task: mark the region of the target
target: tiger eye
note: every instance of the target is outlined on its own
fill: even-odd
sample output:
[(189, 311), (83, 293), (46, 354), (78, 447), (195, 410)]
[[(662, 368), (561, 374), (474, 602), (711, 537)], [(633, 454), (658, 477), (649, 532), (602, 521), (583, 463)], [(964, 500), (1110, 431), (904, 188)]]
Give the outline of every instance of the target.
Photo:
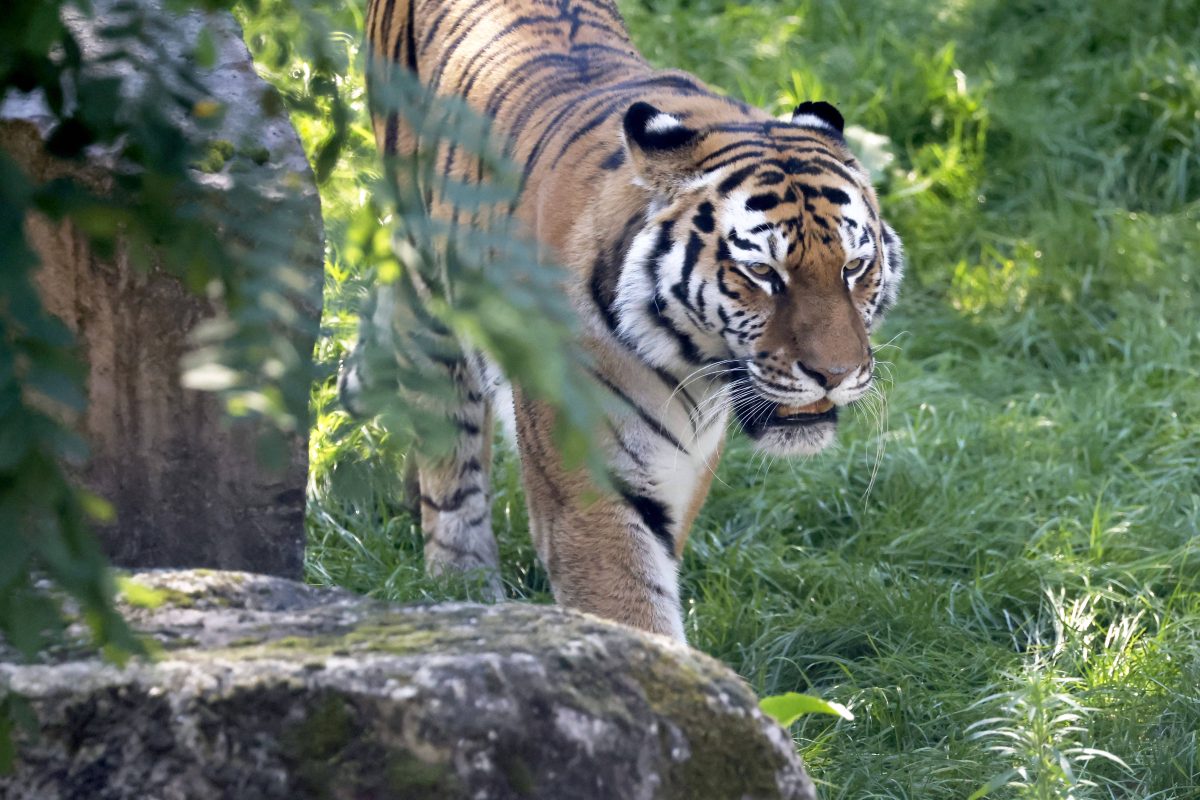
[(855, 277), (863, 271), (867, 263), (866, 259), (857, 259), (843, 266), (842, 273), (844, 278), (850, 278)]

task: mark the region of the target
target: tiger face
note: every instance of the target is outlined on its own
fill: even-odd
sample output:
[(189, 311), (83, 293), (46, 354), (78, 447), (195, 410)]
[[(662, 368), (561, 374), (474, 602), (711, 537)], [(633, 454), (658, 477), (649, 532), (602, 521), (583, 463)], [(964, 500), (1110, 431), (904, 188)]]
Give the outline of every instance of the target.
[(789, 123), (772, 120), (694, 121), (687, 112), (667, 113), (641, 102), (631, 106), (624, 119), (625, 148), (637, 178), (653, 195), (645, 223), (630, 245), (615, 300), (620, 336), (653, 365), (683, 375), (703, 369), (729, 377), (729, 401), (743, 430), (765, 450), (782, 454), (816, 453), (834, 441), (839, 409), (862, 398), (871, 389), (875, 364), (869, 336), (895, 299), (903, 270), (902, 246), (896, 234), (880, 217), (876, 196), (864, 171), (845, 147), (842, 116), (828, 103), (802, 103)]

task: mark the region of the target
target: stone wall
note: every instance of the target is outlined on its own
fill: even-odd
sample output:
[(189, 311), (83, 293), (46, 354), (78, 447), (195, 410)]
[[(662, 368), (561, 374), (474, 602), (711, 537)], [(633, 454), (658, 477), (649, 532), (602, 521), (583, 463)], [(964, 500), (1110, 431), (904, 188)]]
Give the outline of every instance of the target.
[[(212, 306), (163, 271), (134, 269), (123, 246), (108, 260), (96, 258), (77, 229), (32, 214), (27, 222), (27, 234), (42, 263), (37, 281), (44, 305), (73, 331), (88, 369), (86, 416), (78, 424), (91, 449), (90, 461), (72, 467), (78, 480), (115, 506), (116, 522), (99, 529), (104, 549), (115, 564), (126, 566), (201, 566), (240, 569), (298, 577), (303, 567), (303, 519), (307, 464), (306, 435), (294, 435), (283, 471), (265, 470), (255, 458), (256, 427), (228, 419), (217, 396), (180, 386), (181, 358), (190, 348), (188, 337), (198, 323), (214, 314)], [(202, 16), (195, 13), (169, 20), (177, 42), (163, 43), (170, 59), (185, 59), (202, 26), (209, 28), (216, 43), (217, 61), (201, 78), (225, 112), (221, 128), (211, 133), (213, 139), (252, 143), (266, 160), (238, 173), (237, 179), (282, 187), (293, 204), (299, 198), (309, 240), (297, 249), (307, 263), (296, 265), (312, 276), (318, 298), (324, 260), (319, 200), (301, 143), (285, 114), (265, 115), (263, 97), (274, 91), (258, 77), (235, 22), (227, 13)], [(86, 162), (62, 162), (47, 155), (42, 146), (53, 122), (39, 96), (12, 95), (0, 107), (0, 145), (36, 182), (68, 175), (103, 193), (110, 185), (116, 165), (108, 153), (93, 147)], [(83, 47), (85, 62), (95, 59), (101, 47), (89, 21), (74, 17), (68, 22)], [(310, 355), (313, 341), (296, 341), (298, 351)], [(94, 3), (100, 20), (113, 0)], [(319, 307), (305, 310), (316, 328)], [(153, 2), (144, 6), (162, 15)]]
[(19, 736), (15, 774), (0, 780), (0, 794), (12, 800), (67, 798), (352, 798), (534, 800), (687, 800), (814, 799), (813, 789), (787, 733), (759, 710), (755, 696), (738, 676), (718, 662), (679, 643), (564, 609), (529, 604), (392, 606), (274, 578), (236, 573), (195, 571), (136, 574), (139, 605), (123, 608), (137, 629), (159, 643), (160, 658), (119, 669), (84, 652), (62, 653), (47, 664), (17, 666), (0, 655), (0, 692), (16, 691), (30, 702), (40, 734)]

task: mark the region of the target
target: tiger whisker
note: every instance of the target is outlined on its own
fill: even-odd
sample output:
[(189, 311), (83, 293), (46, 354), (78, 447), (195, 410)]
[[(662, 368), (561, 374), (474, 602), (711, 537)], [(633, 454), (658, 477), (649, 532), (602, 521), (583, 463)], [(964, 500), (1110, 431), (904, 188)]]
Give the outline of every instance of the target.
[(888, 426), (888, 401), (887, 394), (877, 385), (872, 383), (866, 399), (870, 401), (867, 407), (872, 411), (876, 418), (877, 426), (876, 431), (877, 443), (875, 457), (871, 470), (868, 484), (861, 498), (861, 502), (865, 504), (872, 491), (878, 476), (886, 446)]
[(724, 374), (728, 372), (734, 371), (734, 368), (727, 368), (722, 370), (718, 373), (706, 374), (707, 372), (730, 364), (739, 365), (740, 361), (733, 359), (724, 359), (720, 361), (700, 367), (681, 380), (665, 401), (663, 407), (664, 412), (678, 392), (682, 391), (691, 383), (702, 378), (711, 378), (718, 374)]

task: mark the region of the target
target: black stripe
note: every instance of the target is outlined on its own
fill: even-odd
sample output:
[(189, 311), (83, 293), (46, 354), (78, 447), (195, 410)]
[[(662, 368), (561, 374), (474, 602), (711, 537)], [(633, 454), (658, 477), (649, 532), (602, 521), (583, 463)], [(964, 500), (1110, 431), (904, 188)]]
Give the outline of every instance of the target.
[[(716, 307), (718, 316), (724, 326), (721, 332), (723, 335), (726, 330), (732, 330), (729, 325), (730, 321), (730, 316), (725, 312), (724, 308), (719, 305)], [(739, 311), (734, 313), (736, 317), (744, 313)]]
[(680, 397), (694, 435), (697, 431), (698, 406), (696, 401), (688, 391), (675, 376), (671, 375), (664, 370), (656, 367), (654, 371), (671, 392), (668, 401), (673, 398)]
[(399, 117), (397, 113), (390, 113), (386, 119), (383, 150), (385, 154), (396, 154), (397, 148), (399, 128)]
[(462, 507), (465, 501), (470, 497), (481, 494), (482, 490), (478, 487), (465, 487), (459, 489), (452, 495), (441, 503), (436, 502), (429, 496), (422, 494), (420, 497), (421, 502), (426, 505), (441, 513), (446, 513), (455, 511)]
[(746, 200), (745, 205), (746, 210), (766, 212), (771, 210), (778, 206), (780, 202), (779, 197), (772, 193), (763, 193), (752, 196)]
[(728, 269), (723, 265), (718, 269), (717, 280), (718, 289), (721, 293), (733, 299), (741, 299), (741, 294), (728, 286), (725, 281), (725, 277)]
[[(479, 75), (475, 70), (479, 60), (484, 60), (484, 68), (497, 59), (511, 60), (512, 53), (498, 54), (494, 51), (503, 39), (524, 28), (533, 27), (541, 23), (557, 21), (555, 17), (539, 16), (526, 16), (515, 19), (504, 28), (491, 34), (491, 38), (477, 48), (459, 73), (456, 84), (443, 87), (463, 96), (468, 95)], [(442, 59), (430, 84), (437, 86), (456, 51), (465, 39), (473, 31), (469, 31), (456, 40), (443, 54)], [(465, 77), (469, 84), (465, 88), (462, 82)]]
[(688, 290), (693, 270), (704, 245), (703, 241), (696, 233), (692, 232), (686, 245), (680, 280), (672, 288), (672, 294), (688, 308), (693, 308)]
[[(676, 328), (671, 320), (666, 316), (665, 311), (669, 304), (667, 300), (657, 288), (659, 284), (657, 266), (659, 260), (673, 248), (674, 243), (671, 237), (674, 224), (674, 220), (667, 220), (661, 224), (658, 240), (653, 251), (644, 263), (651, 285), (655, 287), (655, 293), (645, 307), (647, 315), (662, 329), (674, 336), (684, 359), (699, 365), (704, 362), (699, 350), (688, 334)], [(629, 341), (626, 337), (626, 342), (631, 348), (636, 349), (636, 343)]]
[(710, 152), (701, 159), (698, 165), (706, 171), (710, 171), (714, 168), (707, 166), (709, 162), (725, 155), (725, 154), (743, 147), (764, 148), (771, 146), (771, 142), (764, 140), (747, 139), (743, 138), (726, 145), (725, 145)]
[(723, 133), (740, 134), (746, 134), (769, 137), (773, 144), (780, 142), (803, 142), (828, 145), (828, 140), (807, 132), (789, 123), (785, 123), (770, 119), (758, 121), (748, 121), (723, 123), (713, 126), (712, 129)]
[(727, 237), (730, 242), (741, 249), (762, 253), (762, 249), (758, 244), (752, 241), (741, 238), (734, 229), (731, 229)]
[[(771, 388), (779, 390), (783, 393), (788, 394), (795, 392), (795, 387), (791, 386), (787, 386), (767, 379), (762, 377), (755, 377), (757, 382)], [(801, 364), (802, 371), (804, 368)]]
[[(461, 30), (468, 19), (469, 14), (464, 14), (456, 20), (454, 25), (443, 40), (439, 61), (434, 73), (430, 77), (429, 84), (436, 87), (450, 62), (463, 43), (476, 29), (475, 22), (465, 25), (465, 30)], [(479, 2), (471, 11), (480, 11), (478, 22), (493, 12), (490, 2)]]
[(407, 28), (404, 38), (408, 50), (406, 64), (415, 76), (418, 74), (418, 65), (416, 44), (415, 37), (415, 21), (414, 17), (415, 11), (414, 7), (417, 0), (409, 0), (407, 10)]
[(830, 187), (823, 187), (821, 191), (825, 198), (832, 203), (839, 205), (846, 205), (850, 203), (850, 197), (842, 190)]
[(621, 167), (625, 161), (625, 152), (623, 148), (618, 147), (608, 156), (605, 159), (600, 165), (603, 170), (609, 171), (613, 171)]
[(611, 392), (636, 412), (640, 418), (659, 436), (673, 445), (676, 449), (685, 454), (690, 454), (682, 443), (655, 418), (646, 411), (631, 398), (618, 386), (596, 371), (591, 370), (594, 377)]
[[(530, 151), (523, 168), (521, 184), (523, 187), (536, 167), (544, 149), (568, 116), (578, 108), (578, 103), (598, 96), (615, 94), (622, 97), (630, 97), (636, 92), (640, 95), (643, 90), (652, 89), (667, 91), (676, 91), (686, 95), (708, 95), (689, 76), (665, 74), (667, 75), (652, 75), (598, 88), (587, 92), (562, 108), (549, 120), (544, 123), (541, 133)], [(526, 117), (513, 126), (511, 133), (512, 137), (519, 137), (528, 121), (528, 116), (522, 115)]]
[(609, 420), (606, 423), (618, 446), (637, 466), (644, 469), (647, 465), (644, 459), (630, 447), (624, 439), (616, 426)]
[(669, 556), (675, 558), (675, 541), (670, 529), (672, 521), (665, 504), (648, 494), (639, 493), (626, 483), (614, 477), (614, 483), (621, 495), (639, 515), (647, 528), (659, 541)]
[(757, 169), (757, 164), (751, 164), (736, 171), (722, 181), (718, 186), (718, 193), (723, 196), (726, 195), (736, 188)]
[[(440, 10), (435, 16), (431, 23), (422, 43), (422, 50), (428, 49), (432, 44), (443, 22), (450, 16), (451, 6), (447, 5)], [(480, 10), (487, 12), (486, 3), (479, 3)], [(463, 22), (461, 16), (454, 24), (455, 27)], [(418, 0), (410, 0), (414, 4)], [(453, 33), (454, 27), (449, 32)]]
[(607, 293), (605, 283), (606, 277), (604, 272), (606, 261), (604, 255), (598, 257), (594, 263), (591, 278), (589, 285), (592, 300), (601, 314), (606, 326), (615, 334), (618, 327), (619, 321), (615, 312), (614, 301), (615, 297)]
[[(547, 77), (535, 76), (536, 72), (549, 69), (557, 72), (570, 72), (576, 62), (573, 57), (557, 53), (542, 53), (518, 65), (513, 65), (511, 72), (521, 78), (507, 81), (504, 89), (492, 94), (484, 108), (484, 115), (494, 118), (514, 92), (527, 91), (528, 94), (518, 96), (513, 103), (524, 102), (524, 107), (515, 116), (515, 121), (510, 127), (509, 138), (515, 141), (524, 125), (525, 117), (541, 106), (543, 102), (551, 96), (555, 88), (554, 75)], [(531, 85), (537, 90), (530, 90)]]
[(856, 183), (852, 175), (841, 165), (827, 158), (818, 158), (811, 159), (812, 163), (824, 169), (837, 175), (847, 182), (852, 184)]
[(469, 558), (475, 560), (485, 567), (491, 566), (487, 558), (474, 551), (452, 544), (450, 544), (435, 536), (426, 536), (425, 542), (450, 553), (460, 559), (465, 558)]
[(724, 160), (709, 166), (705, 168), (705, 174), (711, 174), (719, 171), (730, 165), (748, 160), (752, 160), (756, 163), (761, 163), (766, 154), (764, 150), (749, 150), (730, 157)]
[(637, 234), (643, 218), (643, 212), (639, 211), (628, 218), (617, 239), (602, 247), (593, 264), (589, 287), (592, 298), (603, 318), (606, 325), (615, 336), (619, 322), (615, 310), (616, 294), (621, 272), (632, 241)]
[[(459, 76), (459, 84), (455, 87), (456, 93), (463, 97), (468, 97), (478, 81), (489, 66), (497, 66), (502, 69), (509, 75), (525, 75), (525, 69), (546, 55), (546, 48), (540, 42), (535, 44), (505, 53), (501, 56), (496, 54), (488, 54), (481, 50), (477, 52)], [(569, 71), (571, 67), (578, 67), (577, 59), (569, 55), (555, 54), (568, 65), (564, 69)], [(485, 62), (476, 69), (476, 59), (486, 55)], [(534, 57), (523, 61), (518, 61), (524, 56), (534, 53)], [(509, 85), (522, 86), (522, 81), (514, 81)], [(497, 65), (497, 61), (504, 62)]]
[(647, 314), (660, 328), (669, 333), (675, 338), (682, 357), (693, 364), (701, 364), (705, 361), (698, 348), (687, 333), (677, 329), (665, 313), (669, 301), (658, 292), (646, 305)]
[(689, 414), (696, 409), (696, 402), (686, 388), (681, 387), (679, 379), (669, 373), (662, 368), (656, 367), (652, 369), (666, 387), (676, 396), (682, 397), (689, 408)]
[(582, 138), (611, 118), (614, 108), (610, 105), (586, 123), (576, 128), (561, 146), (557, 155), (551, 165), (551, 169), (557, 166), (568, 150), (572, 146)]

